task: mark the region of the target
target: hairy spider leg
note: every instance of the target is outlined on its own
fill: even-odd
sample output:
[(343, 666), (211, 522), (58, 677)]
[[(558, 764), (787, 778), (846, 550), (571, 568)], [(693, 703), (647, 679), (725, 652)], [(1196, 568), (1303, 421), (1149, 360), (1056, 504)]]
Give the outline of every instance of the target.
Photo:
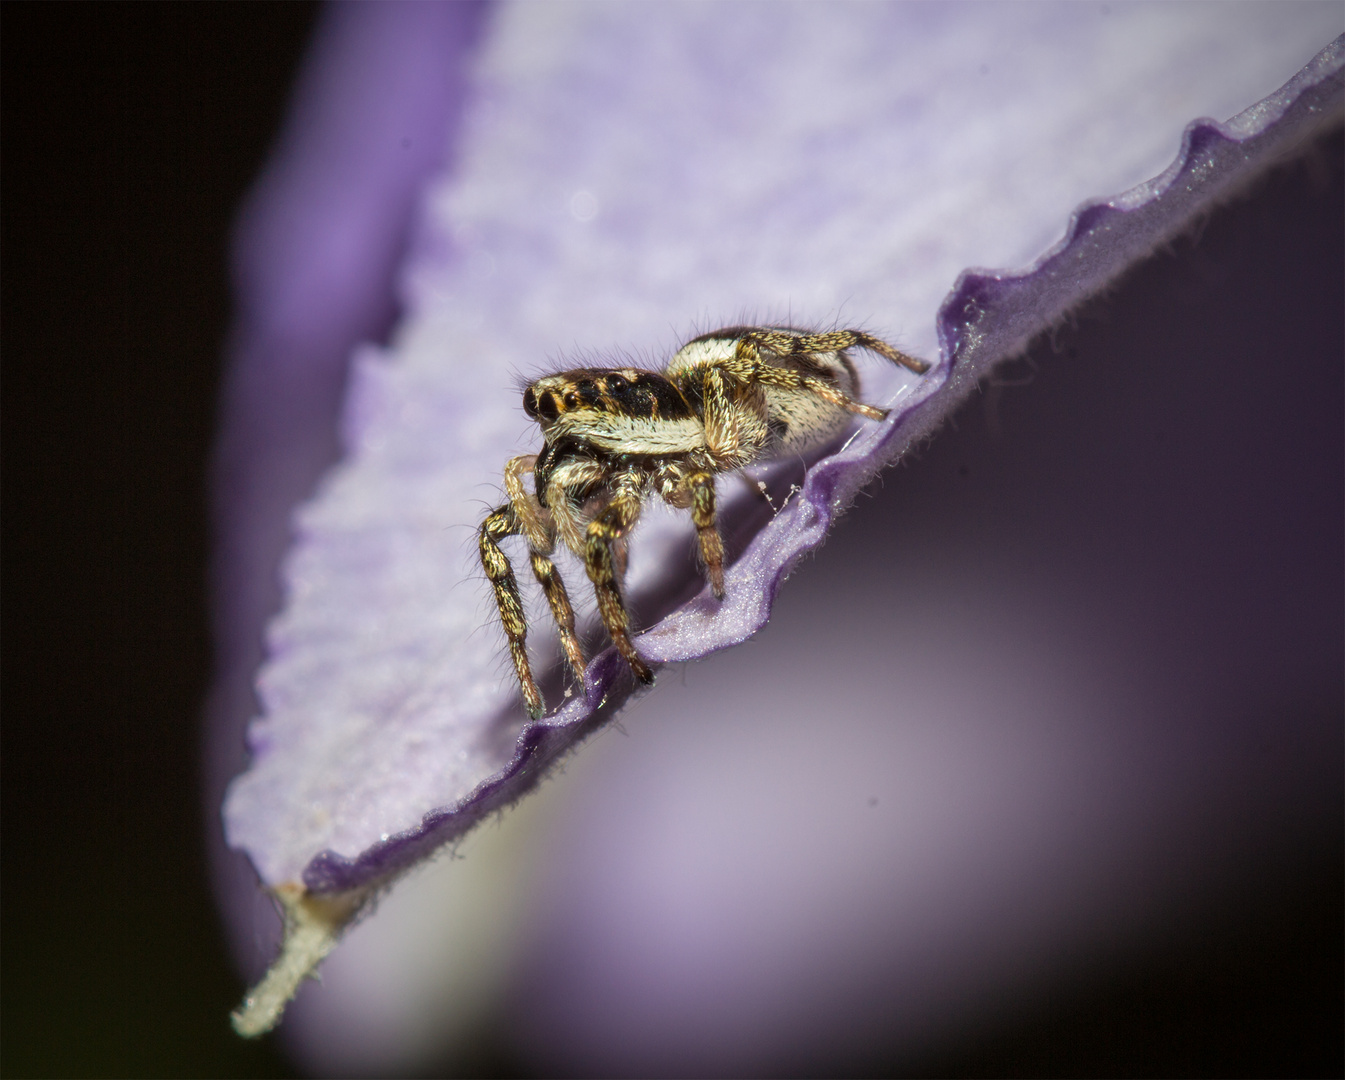
[(762, 392), (752, 385), (746, 369), (742, 373), (724, 370), (729, 361), (709, 364), (700, 373), (702, 392), (702, 418), (706, 447), (718, 471), (729, 471), (752, 463), (758, 459), (769, 437), (766, 402)]
[[(887, 418), (888, 410), (857, 402), (825, 381), (813, 375), (774, 365), (761, 359), (758, 346), (764, 344), (769, 352), (787, 356), (790, 350), (777, 350), (769, 343), (777, 337), (783, 337), (787, 340), (811, 340), (807, 338), (794, 339), (786, 335), (765, 334), (761, 335), (746, 335), (738, 342), (733, 359), (723, 365), (733, 375), (746, 381), (753, 381), (761, 385), (793, 390), (805, 390), (839, 407), (874, 420), (881, 420)], [(825, 350), (798, 350), (801, 354), (835, 350), (830, 348)], [(819, 335), (823, 340), (834, 335)]]
[(479, 531), (479, 547), (482, 564), (494, 590), (495, 598), (511, 656), (529, 715), (538, 720), (544, 713), (545, 705), (541, 692), (532, 674), (526, 651), (526, 619), (516, 579), (511, 566), (498, 542), (507, 537), (520, 534), (523, 529), (510, 503), (496, 509), (485, 518)]
[(546, 485), (546, 504), (552, 521), (562, 543), (582, 559), (585, 549), (585, 524), (581, 506), (575, 493), (585, 491), (607, 480), (607, 469), (599, 462), (578, 460), (562, 463), (551, 472)]
[(548, 601), (567, 660), (579, 686), (583, 687), (586, 662), (575, 632), (575, 616), (563, 581), (547, 553), (539, 552), (534, 548), (530, 554), (533, 572)]
[(917, 374), (924, 374), (932, 367), (928, 362), (901, 352), (882, 340), (862, 331), (850, 329), (797, 335), (774, 331), (752, 331), (744, 336), (744, 340), (751, 339), (769, 351), (782, 356), (838, 352), (848, 348), (857, 347), (873, 352)]
[(582, 686), (586, 663), (575, 633), (575, 617), (564, 583), (550, 557), (556, 541), (556, 527), (552, 516), (524, 485), (522, 477), (534, 472), (538, 455), (522, 455), (509, 460), (505, 470), (505, 487), (517, 520), (530, 545), (530, 558), (532, 570), (548, 601), (566, 657), (578, 683)]
[(716, 513), (714, 476), (708, 472), (700, 471), (690, 475), (686, 482), (692, 498), (691, 507), (692, 521), (697, 531), (700, 553), (712, 591), (718, 599), (725, 598), (724, 577), (724, 552), (722, 540), (716, 524)]
[(522, 455), (509, 459), (504, 472), (505, 490), (518, 518), (519, 522), (533, 549), (550, 553), (554, 541), (555, 530), (548, 513), (524, 484), (523, 477), (533, 473), (537, 462), (537, 455)]
[(594, 586), (600, 615), (610, 637), (639, 680), (647, 684), (652, 683), (654, 674), (635, 649), (629, 635), (629, 617), (620, 594), (615, 549), (618, 543), (638, 520), (642, 503), (642, 492), (637, 485), (627, 483), (619, 486), (616, 495), (588, 526), (584, 557), (587, 573)]

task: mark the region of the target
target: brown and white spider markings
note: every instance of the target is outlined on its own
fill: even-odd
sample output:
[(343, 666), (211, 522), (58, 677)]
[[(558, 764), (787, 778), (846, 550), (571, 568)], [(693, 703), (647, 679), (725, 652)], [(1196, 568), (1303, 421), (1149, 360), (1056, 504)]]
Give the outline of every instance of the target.
[(858, 402), (859, 379), (846, 350), (861, 347), (922, 375), (930, 366), (857, 329), (815, 333), (789, 328), (730, 327), (699, 336), (683, 346), (661, 374), (633, 368), (580, 368), (538, 378), (524, 390), (524, 410), (541, 426), (545, 445), (540, 454), (514, 457), (504, 469), (508, 502), (488, 514), (479, 530), (480, 555), (496, 601), (527, 710), (535, 720), (546, 708), (530, 667), (525, 645), (527, 625), (517, 582), (499, 541), (521, 533), (529, 544), (532, 571), (551, 607), (567, 662), (582, 687), (585, 665), (567, 592), (550, 556), (558, 540), (582, 559), (595, 590), (600, 617), (618, 650), (640, 682), (652, 683), (653, 673), (634, 647), (619, 582), (625, 560), (625, 541), (646, 499), (656, 494), (673, 507), (690, 510), (708, 582), (717, 597), (724, 598), (724, 550), (716, 524), (715, 475), (817, 448), (844, 431), (851, 413), (881, 421), (888, 411)]

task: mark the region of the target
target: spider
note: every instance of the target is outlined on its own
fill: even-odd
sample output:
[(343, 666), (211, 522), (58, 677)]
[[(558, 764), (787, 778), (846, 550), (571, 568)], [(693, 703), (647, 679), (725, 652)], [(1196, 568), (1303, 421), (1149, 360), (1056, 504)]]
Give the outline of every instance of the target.
[(887, 410), (858, 402), (859, 379), (846, 349), (863, 348), (921, 375), (931, 366), (858, 329), (815, 333), (789, 328), (729, 327), (700, 336), (683, 345), (662, 373), (632, 368), (579, 368), (544, 376), (525, 387), (523, 409), (542, 429), (544, 445), (539, 454), (514, 457), (504, 468), (507, 502), (486, 515), (479, 532), (480, 557), (494, 594), (527, 711), (534, 720), (544, 715), (544, 700), (531, 671), (525, 645), (527, 625), (516, 578), (499, 541), (521, 533), (527, 540), (532, 571), (550, 605), (565, 656), (579, 686), (584, 684), (585, 660), (575, 633), (574, 611), (551, 556), (558, 541), (583, 559), (607, 633), (639, 681), (652, 683), (653, 672), (634, 647), (619, 582), (625, 563), (625, 541), (646, 499), (656, 495), (675, 508), (690, 510), (708, 583), (716, 597), (724, 598), (724, 549), (716, 523), (715, 476), (756, 463), (814, 450), (844, 431), (852, 413), (874, 420), (886, 418)]

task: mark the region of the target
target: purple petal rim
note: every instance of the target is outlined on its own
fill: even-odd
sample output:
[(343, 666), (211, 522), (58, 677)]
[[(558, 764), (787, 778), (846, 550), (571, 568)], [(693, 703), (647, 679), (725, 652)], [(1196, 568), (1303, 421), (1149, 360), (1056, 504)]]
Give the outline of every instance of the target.
[[(1062, 241), (1022, 272), (964, 271), (940, 308), (937, 323), (942, 363), (927, 377), (942, 379), (938, 391), (911, 409), (889, 418), (861, 458), (833, 455), (810, 468), (800, 495), (758, 535), (741, 558), (770, 553), (773, 565), (751, 634), (766, 623), (782, 582), (802, 555), (820, 546), (833, 521), (863, 486), (914, 442), (929, 435), (994, 366), (1022, 352), (1030, 342), (1154, 250), (1183, 232), (1209, 207), (1234, 196), (1264, 170), (1292, 154), (1340, 119), (1345, 102), (1345, 37), (1341, 35), (1277, 93), (1225, 124), (1202, 119), (1187, 126), (1175, 162), (1158, 178), (1113, 199), (1086, 202), (1073, 212)], [(553, 716), (524, 726), (508, 764), (455, 805), (426, 813), (419, 826), (391, 836), (352, 858), (327, 850), (313, 857), (302, 874), (309, 894), (335, 894), (386, 882), (526, 794), (566, 754), (615, 715), (640, 690), (613, 648), (590, 663), (584, 697), (571, 700)], [(716, 640), (697, 657), (739, 642), (745, 635), (736, 632), (730, 640)]]

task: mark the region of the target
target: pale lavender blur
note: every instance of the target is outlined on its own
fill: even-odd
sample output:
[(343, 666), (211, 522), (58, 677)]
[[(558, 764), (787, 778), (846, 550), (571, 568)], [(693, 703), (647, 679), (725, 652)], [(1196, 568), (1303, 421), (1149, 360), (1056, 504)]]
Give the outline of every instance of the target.
[[(338, 418), (351, 350), (357, 345), (386, 335), (398, 309), (397, 269), (404, 264), (424, 183), (451, 161), (451, 137), (466, 95), (465, 68), (489, 10), (483, 2), (335, 4), (325, 10), (294, 92), (289, 117), (268, 165), (241, 209), (234, 238), (235, 317), (229, 345), (214, 466), (216, 547), (212, 574), (217, 681), (209, 704), (205, 799), (210, 820), (217, 820), (226, 784), (247, 765), (243, 729), (257, 711), (251, 682), (262, 660), (262, 628), (280, 606), (279, 565), (290, 540), (290, 514), (338, 457)], [(255, 977), (269, 950), (257, 941), (276, 941), (280, 924), (244, 856), (225, 850), (221, 829), (211, 829), (210, 843), (217, 884), (248, 977)]]

